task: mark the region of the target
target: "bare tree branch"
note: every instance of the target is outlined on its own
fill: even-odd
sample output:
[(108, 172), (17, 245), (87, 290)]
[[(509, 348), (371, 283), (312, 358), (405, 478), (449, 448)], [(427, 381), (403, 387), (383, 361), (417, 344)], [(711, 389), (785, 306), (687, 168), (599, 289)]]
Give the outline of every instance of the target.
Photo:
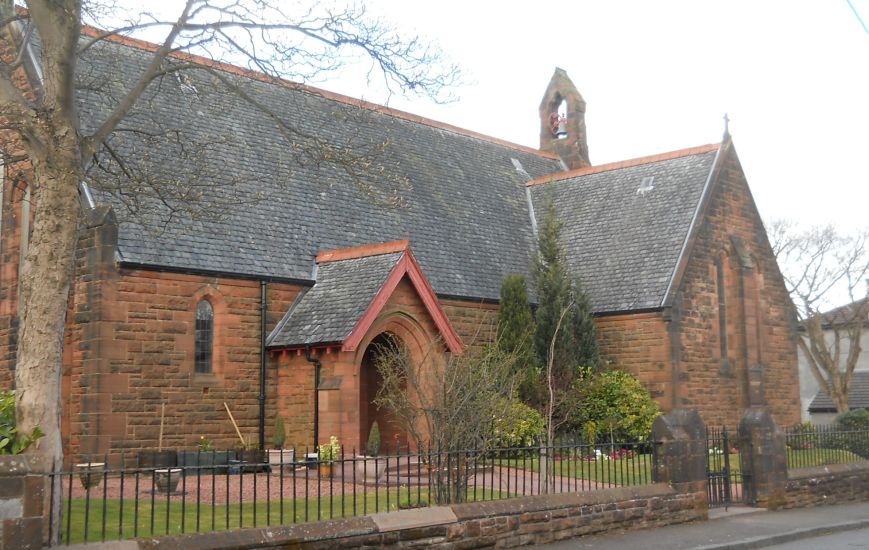
[[(850, 234), (842, 234), (833, 225), (813, 227), (800, 231), (793, 222), (777, 220), (770, 225), (770, 237), (772, 246), (801, 322), (798, 344), (802, 356), (822, 389), (831, 397), (839, 412), (849, 410), (848, 393), (850, 381), (861, 352), (861, 340), (864, 327), (869, 324), (869, 296), (860, 293), (867, 290), (869, 271), (869, 252), (866, 248), (869, 228)], [(846, 299), (851, 302), (843, 306), (832, 307)]]

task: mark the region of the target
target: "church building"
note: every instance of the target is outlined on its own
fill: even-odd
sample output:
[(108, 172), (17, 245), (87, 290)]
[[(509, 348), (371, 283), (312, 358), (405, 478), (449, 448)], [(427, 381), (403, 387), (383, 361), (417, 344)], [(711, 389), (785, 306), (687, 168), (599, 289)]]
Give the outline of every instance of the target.
[[(537, 227), (551, 204), (564, 224), (562, 235), (569, 268), (591, 298), (603, 357), (637, 375), (663, 409), (696, 408), (708, 424), (734, 426), (747, 406), (761, 399), (781, 425), (800, 421), (794, 312), (732, 140), (603, 165), (590, 163), (584, 118), (586, 103), (564, 71), (556, 69), (540, 103), (540, 149), (525, 147), (421, 117), (186, 54), (175, 54), (170, 61), (201, 67), (156, 78), (111, 140), (115, 154), (136, 160), (122, 168), (108, 155), (95, 160), (82, 184), (83, 212), (65, 338), (62, 423), (67, 458), (108, 454), (111, 461), (128, 460), (140, 449), (163, 447), (193, 450), (202, 435), (221, 448), (235, 448), (238, 440), (224, 403), (250, 441), (270, 441), (276, 415), (285, 419), (289, 444), (308, 448), (336, 434), (347, 448), (363, 445), (371, 423), (379, 418), (385, 438), (402, 437), (398, 427), (371, 403), (380, 382), (373, 364), (378, 342), (397, 337), (416, 357), (436, 344), (444, 354), (458, 354), (494, 339), (500, 287), (506, 274), (531, 272)], [(13, 386), (18, 319), (18, 274), (32, 212), (27, 171), (5, 166), (0, 206), (0, 388)], [(91, 46), (80, 61), (78, 106), (85, 129), (106, 117), (157, 46), (117, 35)], [(142, 175), (180, 183), (160, 196), (135, 194)], [(185, 209), (181, 188), (197, 190), (198, 211)]]

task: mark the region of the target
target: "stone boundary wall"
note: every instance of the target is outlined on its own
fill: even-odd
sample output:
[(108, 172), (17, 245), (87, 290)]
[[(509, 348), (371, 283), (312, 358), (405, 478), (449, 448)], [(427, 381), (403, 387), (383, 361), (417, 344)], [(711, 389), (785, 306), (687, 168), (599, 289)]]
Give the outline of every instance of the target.
[(849, 464), (841, 464), (790, 470), (784, 493), (785, 497), (784, 508), (795, 508), (854, 502), (869, 501), (869, 462)]
[(42, 456), (26, 455), (0, 455), (0, 550), (37, 550), (43, 547), (43, 537), (47, 530), (43, 513), (45, 509), (45, 498), (48, 491), (46, 472), (50, 471), (48, 460)]
[(494, 546), (506, 548), (541, 543), (614, 530), (632, 530), (707, 519), (705, 490), (698, 484), (672, 485), (660, 484), (571, 494), (544, 495), (440, 507), (424, 508), (313, 523), (97, 544), (70, 546), (69, 550), (102, 549), (134, 550), (157, 549), (238, 550), (252, 548), (294, 548), (313, 549), (377, 547), (388, 548), (472, 548)]

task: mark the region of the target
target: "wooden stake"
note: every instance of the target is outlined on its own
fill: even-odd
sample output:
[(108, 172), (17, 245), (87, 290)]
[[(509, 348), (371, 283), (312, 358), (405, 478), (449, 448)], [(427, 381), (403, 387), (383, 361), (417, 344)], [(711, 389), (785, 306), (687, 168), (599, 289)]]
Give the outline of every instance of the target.
[(161, 403), (161, 410), (160, 425), (158, 443), (158, 452), (162, 452), (162, 443), (164, 424), (165, 407), (165, 403)]
[(240, 440), (243, 447), (246, 445), (246, 442), (240, 431), (236, 422), (226, 402), (224, 402), (224, 406), (227, 412)]

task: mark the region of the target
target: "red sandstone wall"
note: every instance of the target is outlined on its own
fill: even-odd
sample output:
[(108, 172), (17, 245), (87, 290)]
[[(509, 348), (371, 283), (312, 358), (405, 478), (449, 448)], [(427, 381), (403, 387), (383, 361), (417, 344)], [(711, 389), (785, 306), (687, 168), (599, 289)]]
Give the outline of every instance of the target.
[(616, 365), (625, 367), (643, 383), (661, 407), (666, 412), (673, 408), (673, 373), (670, 355), (670, 339), (668, 333), (668, 324), (659, 312), (598, 317), (596, 321), (600, 349), (602, 357)]
[[(163, 445), (168, 448), (194, 450), (201, 434), (213, 440), (218, 448), (238, 447), (238, 439), (222, 403), (228, 403), (244, 435), (257, 441), (259, 404), (260, 285), (257, 281), (135, 270), (119, 270), (107, 259), (113, 256), (113, 226), (110, 221), (83, 233), (76, 260), (78, 269), (68, 334), (64, 375), (66, 454), (74, 459), (110, 451), (114, 460), (124, 453), (127, 461), (134, 459), (134, 450), (158, 446), (161, 405), (165, 405)], [(202, 297), (208, 297), (215, 309), (214, 374), (194, 374), (195, 306)], [(276, 325), (300, 289), (286, 284), (270, 284), (268, 295), (269, 314), (267, 331)], [(270, 361), (268, 373), (266, 426), (269, 441), (274, 424), (275, 366)]]
[(465, 346), (477, 346), (484, 345), (495, 340), (497, 329), (497, 319), (499, 306), (495, 304), (479, 302), (458, 300), (440, 300), (441, 306), (453, 327)]
[[(748, 368), (756, 364), (763, 365), (764, 396), (776, 421), (783, 425), (798, 422), (800, 417), (796, 347), (793, 339), (792, 306), (770, 248), (767, 237), (735, 153), (731, 150), (727, 155), (694, 244), (679, 291), (679, 319), (678, 400), (680, 406), (699, 410), (707, 424), (734, 426), (748, 403)], [(721, 356), (719, 334), (719, 312), (715, 259), (719, 255), (723, 258), (726, 294), (727, 364)], [(746, 256), (750, 256), (751, 267), (743, 267)], [(733, 237), (739, 238), (743, 245), (735, 246)]]

